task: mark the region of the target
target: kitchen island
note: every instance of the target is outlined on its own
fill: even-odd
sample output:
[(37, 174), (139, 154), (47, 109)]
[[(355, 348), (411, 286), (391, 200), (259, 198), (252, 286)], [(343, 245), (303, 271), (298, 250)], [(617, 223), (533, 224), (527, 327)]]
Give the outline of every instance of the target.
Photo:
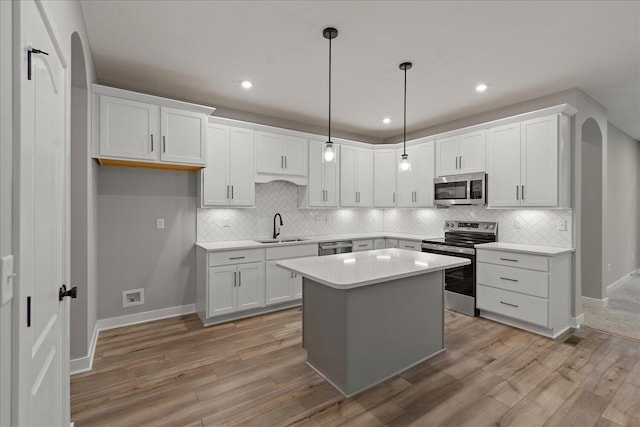
[(278, 266), (303, 276), (303, 347), (307, 352), (307, 363), (343, 394), (348, 397), (365, 390), (427, 359), (444, 350), (444, 269), (469, 264), (469, 259), (395, 249), (376, 250), (319, 257), (299, 258), (278, 261)]

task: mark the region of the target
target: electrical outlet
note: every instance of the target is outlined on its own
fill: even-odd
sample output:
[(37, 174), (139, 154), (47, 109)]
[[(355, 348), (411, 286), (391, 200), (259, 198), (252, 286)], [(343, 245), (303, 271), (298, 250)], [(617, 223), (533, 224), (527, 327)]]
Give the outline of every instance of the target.
[(224, 217), (226, 218), (223, 218), (223, 227), (230, 227), (230, 222), (228, 217)]
[(565, 219), (559, 219), (557, 222), (557, 230), (560, 231), (567, 231), (567, 224)]
[(521, 221), (519, 219), (515, 219), (514, 222), (514, 228), (517, 229), (521, 229)]
[(165, 227), (165, 225), (164, 218), (157, 218), (156, 221), (156, 228), (159, 229), (164, 229)]
[(122, 306), (127, 307), (144, 304), (144, 288), (129, 290), (122, 292)]

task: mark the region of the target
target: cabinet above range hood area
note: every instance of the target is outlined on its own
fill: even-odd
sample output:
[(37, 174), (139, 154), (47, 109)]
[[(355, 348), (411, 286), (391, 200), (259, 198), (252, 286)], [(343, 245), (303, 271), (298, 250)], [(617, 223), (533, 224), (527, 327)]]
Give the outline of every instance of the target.
[(216, 109), (212, 107), (205, 106), (94, 84), (92, 88), (92, 155), (102, 166), (112, 166), (184, 171), (199, 171), (206, 166), (207, 119)]

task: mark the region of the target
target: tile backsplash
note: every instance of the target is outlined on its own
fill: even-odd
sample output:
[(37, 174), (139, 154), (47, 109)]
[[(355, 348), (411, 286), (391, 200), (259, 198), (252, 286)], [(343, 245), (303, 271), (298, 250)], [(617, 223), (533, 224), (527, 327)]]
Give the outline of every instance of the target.
[[(197, 209), (197, 242), (237, 240), (271, 237), (274, 213), (280, 212), (283, 219), (282, 236), (317, 235), (384, 231), (432, 236), (442, 236), (444, 220), (467, 220), (494, 221), (499, 222), (498, 241), (560, 247), (572, 247), (572, 211), (555, 209), (541, 210), (507, 209), (488, 209), (484, 207), (458, 206), (445, 209), (426, 208), (422, 209), (299, 209), (297, 205), (297, 185), (283, 181), (275, 181), (265, 184), (256, 184), (256, 208), (244, 209)], [(566, 231), (558, 231), (558, 222), (566, 222)]]

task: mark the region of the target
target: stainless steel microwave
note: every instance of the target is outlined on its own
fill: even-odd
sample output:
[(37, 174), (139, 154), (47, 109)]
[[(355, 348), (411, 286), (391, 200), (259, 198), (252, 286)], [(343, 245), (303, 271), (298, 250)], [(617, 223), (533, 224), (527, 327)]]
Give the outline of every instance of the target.
[(434, 178), (434, 204), (443, 206), (462, 205), (482, 205), (486, 204), (487, 198), (487, 175), (484, 173), (475, 173), (473, 174), (453, 175)]

